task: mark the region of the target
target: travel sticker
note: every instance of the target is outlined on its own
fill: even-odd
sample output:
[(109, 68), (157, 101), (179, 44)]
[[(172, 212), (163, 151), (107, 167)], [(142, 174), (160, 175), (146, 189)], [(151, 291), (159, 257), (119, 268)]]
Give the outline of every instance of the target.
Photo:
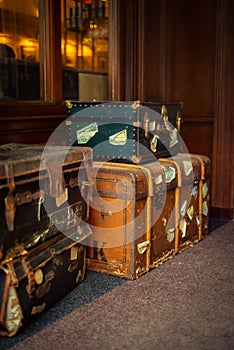
[(197, 227), (200, 227), (200, 222), (199, 217), (200, 216), (196, 215), (196, 221)]
[(175, 168), (169, 166), (169, 167), (162, 166), (164, 170), (166, 179), (166, 183), (170, 183), (176, 176), (176, 172)]
[(93, 123), (79, 130), (77, 130), (77, 140), (78, 144), (86, 144), (98, 131), (98, 126), (96, 122)]
[(175, 235), (175, 230), (172, 228), (168, 230), (167, 233), (167, 239), (170, 244), (174, 239)]
[(127, 130), (125, 129), (115, 134), (110, 136), (109, 139), (109, 143), (116, 146), (122, 146), (126, 144), (127, 138)]
[(171, 148), (172, 147), (176, 144), (178, 143), (177, 134), (177, 129), (173, 129), (172, 131), (169, 131), (170, 139), (170, 143), (169, 147)]
[(198, 187), (195, 185), (192, 189), (190, 193), (191, 193), (191, 196), (195, 196), (193, 197), (197, 198), (198, 192)]
[(208, 192), (208, 187), (207, 183), (204, 183), (202, 187), (202, 197), (205, 198)]
[(148, 246), (150, 243), (150, 242), (151, 241), (147, 240), (143, 242), (138, 244), (137, 247), (138, 252), (141, 254), (143, 254), (146, 250)]
[(203, 215), (206, 216), (208, 215), (208, 206), (206, 201), (204, 201), (203, 204)]
[(181, 220), (179, 224), (179, 228), (182, 234), (182, 238), (184, 238), (186, 236), (186, 232), (187, 224), (185, 219), (184, 219), (182, 220)]
[(187, 204), (187, 200), (185, 200), (180, 210), (181, 215), (183, 218), (186, 212)]
[(192, 163), (189, 161), (183, 161), (184, 169), (186, 176), (187, 176), (192, 172), (193, 168)]
[(194, 206), (192, 205), (188, 208), (187, 213), (187, 214), (190, 220), (192, 220), (194, 212)]

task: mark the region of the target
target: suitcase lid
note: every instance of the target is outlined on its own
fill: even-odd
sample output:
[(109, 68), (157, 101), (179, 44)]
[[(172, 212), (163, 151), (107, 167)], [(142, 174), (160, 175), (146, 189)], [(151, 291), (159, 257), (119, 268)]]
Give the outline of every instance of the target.
[(65, 167), (74, 165), (75, 163), (84, 162), (84, 165), (91, 164), (92, 160), (92, 152), (91, 148), (87, 147), (52, 146), (34, 145), (27, 144), (9, 143), (11, 144), (0, 145), (0, 180), (8, 178), (10, 172), (13, 177), (26, 175), (39, 172), (39, 170), (44, 170), (53, 172), (53, 167), (56, 166), (61, 168), (61, 164)]
[(94, 102), (67, 101), (66, 104), (67, 110), (67, 114), (72, 116), (85, 117), (91, 117), (89, 118), (95, 117), (109, 119), (115, 118), (134, 117), (142, 106), (140, 101), (118, 101), (98, 102), (94, 101)]
[(200, 154), (190, 154), (190, 157), (193, 164), (198, 164), (199, 162), (199, 166), (200, 170), (198, 176), (201, 180), (206, 180), (204, 179), (209, 178), (210, 174), (210, 160), (208, 156)]
[[(43, 266), (50, 260), (54, 259), (64, 251), (70, 249), (75, 246), (83, 251), (85, 248), (82, 244), (60, 233), (54, 237), (44, 242), (18, 257), (1, 262), (0, 268), (8, 268), (16, 285), (23, 279), (27, 277), (30, 278), (30, 273)], [(77, 260), (80, 256), (76, 256)], [(73, 259), (75, 258), (73, 255)]]
[(180, 170), (180, 174), (181, 180), (178, 180), (183, 183), (187, 183), (193, 181), (206, 179), (209, 175), (209, 169), (210, 161), (208, 157), (206, 156), (195, 154), (178, 153), (176, 156), (169, 158), (168, 157), (168, 161), (171, 161), (177, 164)]
[(134, 199), (138, 200), (142, 198), (146, 198), (148, 196), (153, 196), (160, 191), (165, 190), (165, 178), (163, 170), (159, 163), (156, 162), (145, 165), (124, 164), (108, 162), (104, 163), (100, 162), (93, 162), (93, 177), (94, 195), (101, 195), (102, 197), (132, 199), (134, 194)]

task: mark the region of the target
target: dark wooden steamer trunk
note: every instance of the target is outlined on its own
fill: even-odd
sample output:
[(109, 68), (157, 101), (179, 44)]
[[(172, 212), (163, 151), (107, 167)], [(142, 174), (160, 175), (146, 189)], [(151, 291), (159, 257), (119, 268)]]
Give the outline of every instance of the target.
[(12, 337), (24, 326), (36, 319), (39, 315), (62, 298), (63, 296), (74, 288), (84, 280), (86, 269), (86, 247), (81, 244), (70, 239), (62, 234), (60, 234), (35, 247), (26, 254), (14, 259), (0, 263), (0, 302), (1, 306), (0, 321), (0, 335), (5, 336)]
[[(0, 207), (1, 211), (0, 232), (0, 260), (19, 255), (25, 250), (31, 249), (35, 245), (51, 237), (61, 231), (63, 232), (71, 230), (70, 234), (75, 234), (79, 239), (77, 229), (78, 226), (82, 236), (87, 228), (83, 222), (88, 220), (88, 204), (84, 198), (87, 198), (89, 191), (89, 174), (92, 163), (92, 149), (84, 147), (73, 147), (49, 146), (46, 158), (42, 157), (44, 146), (34, 145), (12, 144), (0, 146)], [(47, 214), (44, 205), (51, 202), (51, 213)], [(67, 152), (62, 165), (60, 163), (59, 156)], [(63, 184), (59, 185), (57, 180), (61, 174)], [(74, 215), (68, 220), (68, 208)]]
[[(177, 228), (176, 216), (172, 215), (176, 200), (175, 193), (177, 185), (177, 181), (176, 177), (167, 187), (165, 181), (164, 170), (158, 162), (140, 166), (123, 164), (109, 163), (102, 165), (101, 162), (94, 162), (94, 187), (96, 187), (96, 192), (93, 196), (93, 206), (90, 210), (90, 222), (93, 226), (90, 247), (87, 248), (87, 268), (95, 271), (107, 273), (130, 279), (135, 279), (175, 254), (177, 251), (178, 240), (176, 236), (176, 226)], [(118, 243), (118, 246), (112, 247), (107, 247), (106, 241)], [(166, 233), (166, 224), (172, 214), (170, 225)], [(117, 211), (113, 210), (118, 203), (123, 209)], [(135, 188), (135, 197), (131, 197), (132, 193), (131, 188)], [(137, 237), (130, 242), (127, 241), (132, 237)], [(140, 215), (140, 221), (134, 220)], [(127, 225), (132, 221), (134, 225)], [(110, 228), (110, 233), (108, 236), (108, 228)], [(118, 191), (115, 189), (118, 183)], [(105, 233), (102, 229), (106, 229)]]
[(180, 143), (178, 139), (178, 132), (177, 127), (180, 127), (181, 116), (182, 112), (182, 104), (178, 103), (173, 104), (141, 103), (140, 101), (120, 102), (89, 102), (67, 101), (67, 111), (68, 117), (66, 122), (67, 130), (67, 143), (70, 145), (85, 145), (93, 148), (93, 156), (95, 161), (105, 161), (141, 164), (153, 161), (155, 157), (166, 157), (176, 154), (180, 149)]

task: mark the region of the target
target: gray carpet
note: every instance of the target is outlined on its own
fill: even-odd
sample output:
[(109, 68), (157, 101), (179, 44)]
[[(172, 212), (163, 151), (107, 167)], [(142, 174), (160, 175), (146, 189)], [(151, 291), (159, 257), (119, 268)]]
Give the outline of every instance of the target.
[[(60, 316), (53, 319), (53, 307), (47, 312), (46, 316), (52, 319), (43, 325), (42, 319), (46, 315), (40, 317), (40, 329), (35, 331), (39, 324), (30, 325), (34, 330), (23, 339), (19, 340), (19, 335), (11, 339), (0, 339), (0, 349), (25, 350), (62, 349), (70, 350), (81, 349), (86, 350), (107, 349), (150, 350), (160, 349), (213, 350), (234, 349), (234, 222), (230, 221), (212, 232), (205, 240), (185, 250), (170, 260), (134, 281), (128, 281), (101, 274), (87, 274), (87, 278), (80, 289), (80, 294), (73, 295), (72, 306), (69, 312), (61, 312)], [(94, 297), (85, 296), (86, 299), (74, 306), (74, 296), (79, 300), (83, 294), (81, 288), (89, 290), (88, 294), (93, 295), (95, 290), (99, 290), (99, 294)], [(96, 277), (100, 277), (98, 285), (94, 283)], [(110, 287), (104, 285), (111, 280)], [(111, 286), (114, 280), (115, 288)]]

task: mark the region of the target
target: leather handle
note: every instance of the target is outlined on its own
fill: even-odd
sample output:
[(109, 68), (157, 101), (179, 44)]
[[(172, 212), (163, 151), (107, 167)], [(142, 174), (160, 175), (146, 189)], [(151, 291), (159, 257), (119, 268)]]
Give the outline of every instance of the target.
[(26, 290), (29, 295), (31, 295), (36, 289), (36, 283), (34, 273), (29, 259), (28, 256), (23, 256), (22, 259), (22, 264), (25, 271), (27, 275), (28, 279), (28, 283), (26, 287)]

